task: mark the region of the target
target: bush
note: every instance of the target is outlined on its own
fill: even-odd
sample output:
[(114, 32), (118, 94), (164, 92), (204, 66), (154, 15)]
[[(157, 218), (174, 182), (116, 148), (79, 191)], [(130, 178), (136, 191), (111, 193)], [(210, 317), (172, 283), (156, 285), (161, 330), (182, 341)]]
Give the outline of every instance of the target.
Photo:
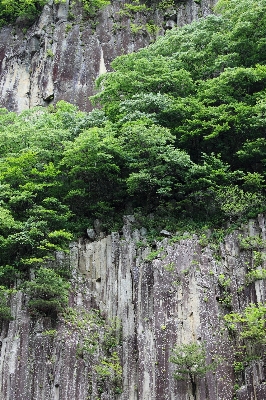
[(88, 15), (92, 17), (96, 14), (98, 10), (110, 4), (110, 1), (108, 0), (82, 0), (84, 10), (85, 10)]
[(204, 377), (206, 373), (215, 369), (216, 369), (218, 364), (221, 360), (217, 359), (211, 363), (207, 364), (206, 359), (206, 350), (204, 344), (192, 343), (176, 346), (173, 350), (173, 354), (170, 358), (170, 361), (176, 365), (176, 369), (174, 374), (174, 378), (178, 380), (186, 380), (189, 378), (192, 388), (192, 393), (194, 400), (196, 397), (196, 377)]
[(6, 286), (8, 287), (12, 287), (13, 284), (14, 286), (15, 279), (19, 277), (20, 273), (15, 267), (8, 265), (3, 265), (5, 266), (0, 266), (0, 275), (1, 283)]
[[(10, 23), (14, 23), (18, 17), (30, 23), (33, 22), (36, 18), (41, 12), (44, 5), (48, 3), (48, 0), (0, 0), (0, 26)], [(85, 11), (90, 16), (94, 16), (98, 10), (111, 3), (109, 0), (82, 0), (82, 4)], [(63, 3), (67, 0), (55, 0), (55, 3)]]
[(0, 286), (0, 321), (8, 320), (12, 320), (13, 319), (11, 313), (10, 306), (9, 308), (8, 302), (11, 291), (2, 286)]
[(174, 374), (175, 379), (180, 380), (185, 380), (189, 375), (193, 380), (197, 376), (203, 377), (208, 371), (212, 370), (216, 367), (216, 363), (206, 364), (206, 350), (204, 344), (190, 343), (188, 344), (184, 344), (179, 346), (175, 346), (173, 350), (173, 354), (170, 358), (170, 361), (176, 365), (175, 376)]
[(231, 313), (225, 316), (224, 318), (228, 325), (229, 329), (234, 331), (239, 330), (241, 338), (246, 339), (253, 343), (262, 344), (266, 344), (265, 328), (266, 305), (262, 303), (255, 304), (251, 302), (243, 311), (242, 313)]
[(48, 268), (42, 267), (37, 271), (35, 280), (30, 282), (26, 282), (25, 287), (26, 291), (30, 297), (29, 304), (30, 309), (33, 314), (38, 315), (45, 315), (49, 316), (56, 317), (58, 313), (63, 311), (64, 307), (66, 307), (68, 303), (68, 291), (70, 287), (70, 284), (63, 280), (54, 270)]
[(21, 18), (27, 17), (27, 20), (33, 20), (40, 12), (47, 1), (45, 0), (0, 0), (0, 24), (2, 25), (13, 22), (19, 17), (23, 17)]

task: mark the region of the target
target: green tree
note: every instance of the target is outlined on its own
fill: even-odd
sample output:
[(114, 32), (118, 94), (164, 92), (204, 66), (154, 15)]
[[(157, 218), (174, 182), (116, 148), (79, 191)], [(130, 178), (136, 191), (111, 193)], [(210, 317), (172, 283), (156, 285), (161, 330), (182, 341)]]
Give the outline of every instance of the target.
[[(27, 278), (29, 268), (33, 267), (37, 258), (39, 263), (51, 258), (56, 250), (67, 249), (72, 236), (69, 230), (72, 216), (68, 206), (63, 203), (64, 191), (64, 183), (58, 164), (62, 157), (64, 142), (73, 138), (75, 128), (84, 118), (85, 114), (78, 112), (76, 108), (64, 102), (59, 102), (56, 108), (50, 110), (37, 108), (17, 115), (2, 110), (0, 117), (3, 125), (0, 135), (0, 147), (1, 151), (0, 168), (1, 189), (0, 198), (0, 249), (0, 265), (6, 276), (2, 278), (10, 286), (10, 276)], [(10, 268), (14, 269), (12, 275)]]
[(179, 197), (179, 190), (182, 191), (182, 186), (188, 172), (192, 164), (189, 155), (173, 146), (174, 138), (168, 129), (155, 125), (146, 125), (140, 121), (133, 124), (126, 124), (121, 128), (119, 140), (125, 160), (125, 174), (128, 193), (134, 197), (134, 202), (136, 206), (145, 205), (146, 213), (158, 206), (160, 201), (174, 196)]
[(53, 270), (45, 267), (41, 267), (36, 273), (36, 277), (31, 281), (24, 284), (26, 292), (29, 296), (29, 307), (33, 315), (45, 315), (50, 316), (54, 318), (67, 306), (68, 302), (68, 292), (70, 285)]
[(71, 209), (77, 217), (85, 217), (90, 218), (96, 211), (99, 215), (107, 213), (111, 217), (113, 207), (120, 204), (123, 199), (123, 185), (120, 174), (121, 164), (121, 148), (113, 130), (110, 126), (104, 129), (95, 127), (83, 131), (73, 142), (69, 142), (64, 151), (61, 166), (62, 169), (66, 175), (66, 184), (68, 188), (68, 192), (65, 198)]
[(217, 358), (216, 362), (206, 363), (206, 350), (204, 344), (192, 343), (188, 343), (190, 344), (185, 344), (174, 347), (170, 360), (175, 366), (175, 371), (174, 375), (175, 379), (180, 380), (185, 380), (189, 379), (192, 386), (192, 394), (194, 399), (196, 399), (196, 378), (205, 376), (207, 372), (215, 370), (217, 367), (219, 361)]

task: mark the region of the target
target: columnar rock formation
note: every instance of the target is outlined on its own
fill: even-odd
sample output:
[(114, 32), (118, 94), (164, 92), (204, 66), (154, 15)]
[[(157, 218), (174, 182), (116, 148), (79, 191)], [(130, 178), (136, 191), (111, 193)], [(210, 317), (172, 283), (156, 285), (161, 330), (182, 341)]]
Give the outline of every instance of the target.
[(110, 62), (119, 55), (135, 51), (149, 44), (158, 35), (164, 34), (165, 30), (188, 23), (195, 19), (210, 13), (215, 0), (177, 2), (175, 7), (164, 9), (155, 8), (151, 11), (147, 11), (140, 13), (123, 13), (124, 1), (114, 1), (94, 17), (90, 18), (83, 13), (81, 5), (77, 2), (66, 0), (63, 4), (55, 5), (52, 0), (44, 9), (38, 20), (30, 28), (26, 28), (22, 20), (15, 26), (4, 27), (0, 32), (0, 106), (12, 111), (20, 111), (38, 105), (44, 106), (62, 99), (79, 106), (80, 109), (89, 111), (92, 107), (88, 97), (95, 93), (94, 84), (96, 78), (102, 73), (110, 70)]
[[(90, 341), (91, 324), (86, 326), (81, 336), (78, 319), (71, 322), (63, 318), (53, 324), (50, 318), (32, 319), (27, 308), (27, 298), (19, 291), (12, 301), (12, 312), (15, 319), (8, 324), (3, 324), (1, 333), (0, 384), (0, 398), (7, 400), (83, 400), (87, 399), (152, 400), (182, 400), (193, 399), (189, 381), (176, 381), (173, 376), (175, 365), (168, 361), (174, 345), (189, 342), (206, 343), (208, 363), (218, 354), (222, 361), (216, 372), (208, 372), (205, 378), (197, 378), (197, 400), (231, 400), (234, 394), (234, 384), (238, 383), (240, 387), (236, 394), (238, 400), (256, 399), (263, 400), (266, 396), (265, 373), (263, 360), (251, 361), (243, 374), (234, 375), (233, 365), (234, 357), (234, 338), (226, 327), (223, 316), (231, 310), (240, 311), (250, 302), (265, 302), (265, 282), (261, 279), (247, 286), (245, 276), (252, 259), (250, 251), (241, 249), (239, 235), (266, 238), (266, 219), (261, 215), (242, 229), (231, 234), (217, 247), (203, 241), (195, 235), (184, 234), (175, 240), (167, 238), (153, 245), (158, 247), (153, 260), (149, 256), (152, 247), (145, 247), (145, 229), (135, 229), (133, 220), (126, 217), (123, 233), (114, 233), (95, 241), (87, 239), (72, 244), (69, 258), (58, 257), (58, 263), (69, 262), (73, 269), (73, 284), (69, 304), (76, 310), (88, 311), (98, 309), (103, 319), (110, 321), (117, 317), (122, 327), (122, 338), (119, 349), (123, 374), (122, 393), (115, 393), (107, 389), (97, 393), (97, 370), (94, 366), (96, 354), (87, 355), (79, 350), (87, 334)], [(230, 280), (229, 292), (225, 293), (219, 279), (221, 275)], [(231, 306), (224, 298), (230, 292)]]

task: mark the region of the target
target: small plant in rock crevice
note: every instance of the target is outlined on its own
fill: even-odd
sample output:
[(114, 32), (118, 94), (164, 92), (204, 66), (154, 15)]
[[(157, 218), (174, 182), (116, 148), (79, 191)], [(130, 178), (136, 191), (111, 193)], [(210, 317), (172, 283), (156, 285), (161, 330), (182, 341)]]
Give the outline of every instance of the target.
[(158, 250), (154, 251), (152, 251), (146, 256), (145, 261), (152, 261), (158, 257), (162, 252), (165, 249), (162, 247), (161, 246)]
[(230, 278), (226, 278), (224, 274), (220, 274), (218, 278), (218, 284), (220, 288), (221, 292), (221, 295), (218, 300), (220, 304), (228, 308), (231, 308), (232, 304), (232, 295), (230, 292), (231, 279)]
[(168, 272), (174, 272), (175, 270), (175, 264), (174, 262), (170, 262), (169, 264), (164, 265), (164, 269)]
[(53, 51), (50, 49), (48, 49), (46, 53), (47, 55), (47, 57), (53, 58), (54, 56)]

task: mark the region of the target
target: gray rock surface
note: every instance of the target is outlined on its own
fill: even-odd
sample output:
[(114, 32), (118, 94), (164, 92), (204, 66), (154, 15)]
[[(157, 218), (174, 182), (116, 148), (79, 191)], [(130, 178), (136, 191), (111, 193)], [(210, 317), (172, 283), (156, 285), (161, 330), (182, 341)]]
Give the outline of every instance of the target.
[[(125, 1), (114, 0), (111, 5), (102, 10), (93, 18), (88, 18), (82, 10), (81, 4), (77, 1), (66, 0), (66, 4), (56, 5), (51, 1), (45, 6), (41, 15), (33, 26), (25, 28), (22, 23), (14, 27), (8, 26), (1, 29), (0, 34), (0, 106), (12, 111), (21, 111), (37, 105), (46, 106), (62, 99), (79, 106), (81, 110), (91, 110), (92, 106), (88, 97), (95, 94), (94, 82), (99, 75), (111, 69), (110, 65), (112, 60), (119, 55), (130, 53), (146, 46), (154, 40), (156, 35), (162, 35), (166, 29), (183, 25), (210, 13), (215, 0), (210, 0), (177, 2), (175, 7), (165, 10), (156, 9), (142, 13), (133, 13), (130, 17), (121, 14)], [(156, 34), (149, 33), (146, 28), (146, 23), (152, 20), (158, 29)], [(133, 33), (132, 26), (137, 26), (137, 32)]]
[(115, 395), (105, 391), (99, 397), (93, 389), (96, 379), (92, 361), (78, 355), (79, 344), (82, 339), (79, 331), (61, 318), (54, 326), (49, 318), (32, 319), (27, 308), (27, 299), (19, 292), (12, 298), (12, 312), (15, 319), (8, 324), (4, 322), (1, 332), (0, 381), (0, 398), (4, 400), (83, 400), (87, 399), (148, 400), (193, 400), (190, 383), (186, 381), (176, 381), (173, 377), (174, 365), (168, 361), (174, 345), (192, 342), (206, 343), (208, 362), (217, 355), (223, 359), (216, 372), (208, 372), (206, 377), (197, 380), (197, 400), (231, 400), (234, 395), (234, 385), (238, 382), (240, 389), (235, 393), (237, 400), (266, 399), (265, 368), (263, 360), (250, 362), (243, 373), (235, 374), (233, 368), (235, 338), (227, 331), (223, 316), (231, 310), (223, 300), (225, 294), (219, 282), (221, 274), (230, 279), (230, 293), (233, 311), (242, 310), (250, 302), (265, 302), (265, 281), (261, 280), (245, 286), (245, 276), (252, 259), (251, 251), (241, 249), (239, 236), (258, 236), (265, 241), (266, 222), (264, 216), (260, 215), (257, 221), (252, 221), (238, 231), (231, 233), (218, 247), (209, 242), (205, 247), (196, 235), (179, 237), (175, 241), (167, 238), (157, 244), (158, 251), (154, 260), (146, 261), (150, 248), (136, 245), (142, 238), (129, 217), (125, 219), (127, 236), (121, 239), (118, 232), (93, 242), (81, 240), (71, 245), (70, 256), (63, 259), (60, 253), (58, 262), (69, 262), (73, 269), (73, 280), (69, 305), (77, 310), (99, 309), (102, 316), (107, 320), (116, 317), (122, 322), (122, 339), (120, 355), (123, 368), (123, 393)]

